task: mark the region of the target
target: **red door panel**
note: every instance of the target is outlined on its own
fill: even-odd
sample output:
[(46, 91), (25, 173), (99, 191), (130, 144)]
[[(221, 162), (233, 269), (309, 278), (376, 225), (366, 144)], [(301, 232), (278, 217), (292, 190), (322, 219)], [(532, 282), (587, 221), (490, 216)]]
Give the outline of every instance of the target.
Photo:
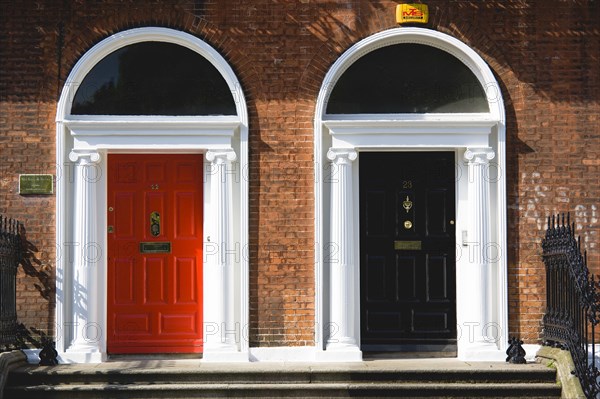
[[(107, 344), (109, 353), (202, 353), (202, 177), (202, 155), (110, 154), (108, 158), (108, 300), (107, 309), (108, 329)], [(141, 243), (151, 244), (142, 250)], [(150, 247), (157, 242), (160, 248)]]

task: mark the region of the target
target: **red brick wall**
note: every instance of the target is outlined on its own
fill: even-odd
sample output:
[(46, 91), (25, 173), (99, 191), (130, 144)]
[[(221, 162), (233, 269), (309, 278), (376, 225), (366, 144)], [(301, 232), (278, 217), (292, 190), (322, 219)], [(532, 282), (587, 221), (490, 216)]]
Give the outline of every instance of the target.
[(45, 17), (52, 18), (54, 13), (45, 14), (41, 12), (13, 6), (12, 2), (1, 2), (0, 7), (0, 105), (0, 213), (19, 220), (25, 225), (26, 259), (24, 267), (19, 268), (17, 286), (18, 293), (17, 308), (19, 320), (27, 328), (22, 339), (30, 346), (29, 338), (37, 339), (38, 331), (53, 331), (55, 293), (54, 270), (55, 261), (54, 196), (33, 196), (23, 197), (18, 195), (18, 174), (23, 173), (55, 174), (55, 150), (54, 125), (57, 83), (55, 50), (50, 48), (54, 41), (53, 27), (49, 27)]
[[(313, 120), (316, 97), (327, 69), (349, 46), (372, 34), (395, 26), (393, 1), (270, 0), (242, 1), (48, 1), (0, 2), (0, 212), (21, 219), (26, 224), (30, 264), (19, 275), (19, 318), (31, 332), (52, 328), (54, 307), (54, 197), (24, 197), (17, 194), (18, 173), (55, 173), (55, 109), (60, 90), (73, 65), (91, 46), (112, 33), (138, 26), (166, 26), (192, 33), (215, 47), (230, 63), (240, 79), (248, 103), (250, 119), (250, 318), (251, 346), (313, 345), (314, 307)], [(534, 343), (539, 339), (545, 292), (540, 244), (546, 216), (556, 211), (572, 211), (589, 252), (591, 267), (599, 270), (600, 142), (600, 4), (596, 1), (428, 1), (432, 18), (428, 26), (466, 42), (488, 62), (500, 82), (507, 114), (508, 247), (510, 332)]]

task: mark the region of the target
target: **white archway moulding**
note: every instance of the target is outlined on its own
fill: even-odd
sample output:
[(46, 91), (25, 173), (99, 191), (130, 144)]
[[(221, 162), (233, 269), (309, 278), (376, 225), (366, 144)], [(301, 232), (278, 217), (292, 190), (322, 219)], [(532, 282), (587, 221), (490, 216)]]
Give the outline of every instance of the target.
[[(315, 325), (316, 359), (336, 361), (360, 361), (362, 357), (360, 342), (359, 242), (360, 238), (358, 180), (360, 151), (454, 151), (456, 160), (457, 302), (458, 357), (462, 359), (498, 360), (503, 358), (508, 332), (506, 246), (505, 121), (504, 106), (499, 86), (489, 67), (479, 55), (465, 44), (446, 34), (424, 28), (394, 28), (373, 35), (355, 44), (336, 61), (327, 73), (318, 96), (315, 118), (315, 236), (316, 246), (315, 265)], [(487, 94), (489, 113), (374, 114), (326, 114), (328, 99), (337, 81), (356, 60), (376, 49), (402, 43), (413, 43), (436, 47), (453, 55), (470, 69)]]
[[(248, 258), (246, 253), (248, 242), (248, 181), (242, 175), (240, 166), (248, 164), (248, 116), (245, 98), (234, 72), (222, 56), (204, 41), (187, 33), (167, 28), (145, 27), (120, 32), (101, 41), (84, 54), (71, 71), (65, 84), (58, 104), (56, 121), (57, 169), (56, 234), (57, 256), (56, 297), (57, 351), (62, 362), (100, 362), (106, 359), (106, 335), (103, 330), (106, 325), (107, 277), (106, 242), (106, 155), (110, 153), (204, 153), (204, 254), (203, 267), (204, 361), (249, 361), (249, 351), (247, 335), (248, 317)], [(143, 116), (71, 115), (71, 105), (79, 84), (97, 63), (115, 50), (132, 44), (151, 41), (166, 42), (186, 47), (210, 61), (222, 75), (231, 90), (236, 106), (236, 116)]]

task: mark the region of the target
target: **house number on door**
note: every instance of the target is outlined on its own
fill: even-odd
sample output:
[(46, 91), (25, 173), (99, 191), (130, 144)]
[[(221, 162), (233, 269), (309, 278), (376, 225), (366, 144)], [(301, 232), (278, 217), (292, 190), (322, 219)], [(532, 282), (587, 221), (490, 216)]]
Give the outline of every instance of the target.
[(157, 190), (159, 189), (159, 185), (157, 184), (152, 184), (151, 187), (152, 190)]

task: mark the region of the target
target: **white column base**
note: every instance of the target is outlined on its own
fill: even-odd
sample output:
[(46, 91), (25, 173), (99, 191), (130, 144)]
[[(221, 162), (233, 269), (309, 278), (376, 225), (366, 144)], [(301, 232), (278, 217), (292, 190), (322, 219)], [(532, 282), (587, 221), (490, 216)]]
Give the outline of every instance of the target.
[(238, 351), (232, 350), (207, 350), (205, 347), (202, 358), (202, 362), (249, 362), (250, 360), (249, 353), (245, 352)]
[(506, 353), (498, 348), (495, 343), (471, 343), (463, 345), (459, 344), (458, 353), (458, 359), (465, 361), (500, 361), (504, 362), (506, 358)]
[(103, 352), (94, 352), (72, 351), (69, 348), (67, 351), (58, 354), (58, 359), (60, 364), (83, 363), (101, 363), (107, 361), (107, 354)]
[(98, 347), (94, 345), (80, 344), (72, 344), (70, 347), (65, 350), (65, 353), (99, 353), (100, 351)]
[(316, 361), (327, 362), (361, 362), (363, 359), (362, 352), (357, 345), (340, 345), (334, 344), (332, 345), (328, 345), (326, 351), (317, 351), (315, 357)]
[(252, 362), (302, 362), (307, 363), (315, 361), (316, 348), (313, 346), (308, 347), (253, 347), (249, 348), (250, 360)]

